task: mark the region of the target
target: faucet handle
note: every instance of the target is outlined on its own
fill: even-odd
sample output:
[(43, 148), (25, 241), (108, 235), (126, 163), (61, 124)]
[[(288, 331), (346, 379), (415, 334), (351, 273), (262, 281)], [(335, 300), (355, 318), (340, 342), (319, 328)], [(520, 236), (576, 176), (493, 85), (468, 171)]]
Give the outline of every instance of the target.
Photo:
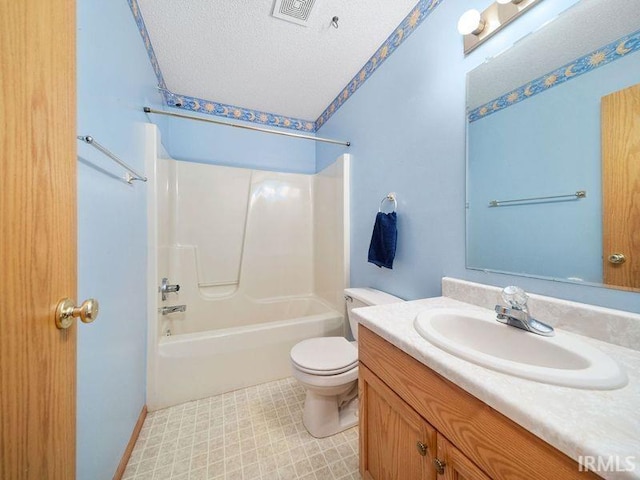
[(503, 289), (501, 296), (503, 300), (513, 308), (520, 310), (526, 310), (527, 306), (528, 296), (522, 288), (515, 286), (508, 286)]
[(158, 290), (161, 294), (161, 297), (163, 301), (167, 301), (167, 294), (170, 293), (177, 293), (180, 289), (180, 285), (176, 284), (171, 286), (168, 282), (168, 277), (167, 279), (166, 277), (162, 279), (161, 285)]

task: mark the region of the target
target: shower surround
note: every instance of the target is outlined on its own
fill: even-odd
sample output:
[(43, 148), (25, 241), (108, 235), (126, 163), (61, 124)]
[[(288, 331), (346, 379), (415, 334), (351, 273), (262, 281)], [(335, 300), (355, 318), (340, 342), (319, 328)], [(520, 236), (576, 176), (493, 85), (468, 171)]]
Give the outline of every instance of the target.
[[(344, 155), (320, 173), (313, 175), (282, 173), (187, 162), (170, 158), (162, 147), (157, 127), (147, 125), (147, 148), (149, 243), (149, 328), (147, 401), (149, 409), (153, 410), (290, 376), (289, 349), (301, 340), (318, 336), (344, 335), (345, 324), (342, 291), (348, 283), (348, 211), (349, 157)], [(162, 301), (158, 288), (164, 277), (181, 288)], [(160, 308), (186, 304), (186, 311), (161, 315)]]

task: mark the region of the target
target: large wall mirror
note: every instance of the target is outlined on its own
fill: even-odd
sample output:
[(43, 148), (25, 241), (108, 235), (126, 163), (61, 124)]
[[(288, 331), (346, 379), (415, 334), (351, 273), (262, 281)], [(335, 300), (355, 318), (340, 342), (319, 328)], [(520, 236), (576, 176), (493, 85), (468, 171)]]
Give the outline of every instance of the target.
[(507, 51), (489, 60), (468, 74), (467, 105), (467, 268), (636, 290), (640, 290), (640, 9), (636, 0), (582, 0), (539, 30), (527, 36)]

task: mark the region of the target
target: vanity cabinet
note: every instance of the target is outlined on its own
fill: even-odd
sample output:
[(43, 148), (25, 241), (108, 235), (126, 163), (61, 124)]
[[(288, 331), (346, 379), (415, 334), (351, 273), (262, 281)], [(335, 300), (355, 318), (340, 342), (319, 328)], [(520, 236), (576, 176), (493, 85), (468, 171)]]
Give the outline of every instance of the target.
[(360, 324), (359, 331), (359, 347), (360, 369), (359, 383), (360, 405), (360, 472), (365, 480), (535, 480), (596, 479), (601, 478), (590, 472), (580, 472), (576, 462), (402, 351)]
[(488, 476), (440, 433), (438, 433), (437, 440), (437, 461), (441, 463), (433, 466), (436, 468), (440, 467), (442, 470), (441, 476), (442, 480), (491, 480)]
[(388, 480), (399, 479), (436, 480), (436, 471), (431, 467), (436, 449), (437, 431), (393, 392), (379, 379), (365, 367), (359, 366), (360, 383), (359, 388), (361, 414), (360, 419), (360, 446), (361, 472), (365, 479)]

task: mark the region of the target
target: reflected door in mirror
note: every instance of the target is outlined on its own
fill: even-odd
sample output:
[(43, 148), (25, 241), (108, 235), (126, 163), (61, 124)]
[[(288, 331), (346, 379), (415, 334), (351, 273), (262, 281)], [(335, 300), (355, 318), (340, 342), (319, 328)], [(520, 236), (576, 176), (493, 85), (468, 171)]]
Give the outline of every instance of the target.
[(602, 98), (602, 166), (603, 188), (603, 263), (604, 283), (625, 288), (640, 288), (640, 84), (633, 86), (606, 96)]

